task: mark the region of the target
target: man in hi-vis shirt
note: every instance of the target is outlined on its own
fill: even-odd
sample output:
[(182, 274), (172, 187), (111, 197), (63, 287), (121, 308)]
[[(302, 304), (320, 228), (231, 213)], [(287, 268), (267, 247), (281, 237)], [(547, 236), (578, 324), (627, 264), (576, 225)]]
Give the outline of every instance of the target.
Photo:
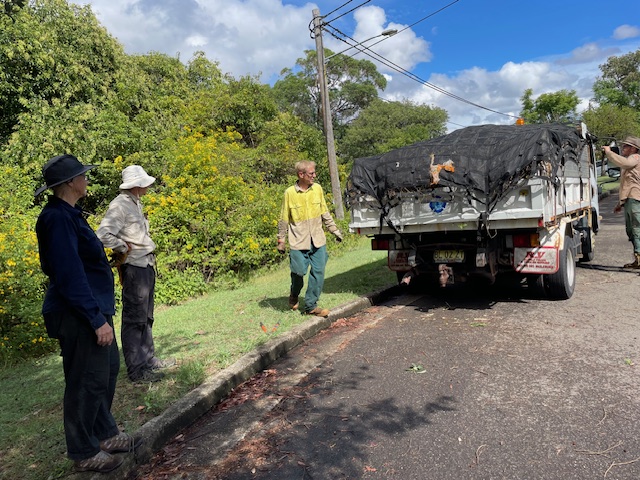
[(286, 252), (285, 237), (289, 240), (290, 252), (291, 286), (288, 306), (293, 310), (299, 309), (299, 295), (304, 284), (304, 277), (309, 270), (308, 284), (305, 295), (303, 313), (324, 317), (329, 316), (329, 310), (318, 307), (318, 301), (323, 288), (325, 267), (328, 259), (325, 235), (323, 225), (335, 236), (337, 241), (342, 242), (342, 235), (328, 210), (322, 188), (319, 184), (315, 184), (315, 163), (311, 161), (301, 161), (295, 164), (298, 179), (296, 183), (285, 191), (280, 219), (278, 223), (277, 248), (282, 254)]

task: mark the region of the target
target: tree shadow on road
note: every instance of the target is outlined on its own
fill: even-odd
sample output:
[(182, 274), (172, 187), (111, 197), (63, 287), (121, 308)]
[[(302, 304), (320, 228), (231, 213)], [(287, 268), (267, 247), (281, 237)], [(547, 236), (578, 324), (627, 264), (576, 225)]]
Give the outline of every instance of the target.
[[(375, 465), (379, 466), (375, 453), (385, 451), (384, 438), (403, 437), (413, 431), (431, 423), (431, 417), (437, 413), (455, 410), (455, 397), (440, 395), (429, 400), (428, 395), (409, 406), (400, 404), (394, 397), (379, 398), (365, 404), (354, 404), (344, 397), (333, 398), (333, 384), (327, 381), (327, 369), (318, 369), (292, 391), (286, 393), (284, 398), (270, 416), (267, 424), (260, 434), (244, 441), (220, 464), (207, 473), (209, 478), (217, 478), (229, 480), (262, 479), (360, 478), (376, 471)], [(341, 379), (340, 391), (366, 388), (368, 379), (366, 373), (354, 371), (349, 379)]]

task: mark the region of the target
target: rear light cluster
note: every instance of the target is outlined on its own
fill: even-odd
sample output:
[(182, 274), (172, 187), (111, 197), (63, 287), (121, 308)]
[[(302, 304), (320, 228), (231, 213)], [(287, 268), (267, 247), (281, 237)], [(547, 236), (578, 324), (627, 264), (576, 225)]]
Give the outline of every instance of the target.
[(513, 234), (513, 246), (517, 248), (524, 248), (535, 247), (540, 245), (539, 239), (539, 235), (536, 233), (525, 233), (521, 234)]
[(389, 250), (389, 246), (390, 242), (388, 239), (379, 239), (373, 238), (371, 241), (371, 246), (372, 250)]

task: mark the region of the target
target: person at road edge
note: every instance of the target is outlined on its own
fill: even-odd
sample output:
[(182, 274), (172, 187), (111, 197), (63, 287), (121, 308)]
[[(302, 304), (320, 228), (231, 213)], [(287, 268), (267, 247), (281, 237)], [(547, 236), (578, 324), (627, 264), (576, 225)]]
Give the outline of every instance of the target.
[(330, 310), (317, 306), (323, 288), (325, 269), (328, 258), (326, 246), (326, 238), (323, 227), (333, 234), (338, 242), (342, 241), (343, 237), (327, 207), (322, 187), (315, 183), (316, 173), (316, 163), (307, 160), (295, 163), (297, 182), (285, 191), (278, 225), (277, 244), (278, 251), (284, 254), (286, 250), (286, 238), (289, 243), (289, 252), (291, 276), (291, 284), (288, 305), (293, 310), (299, 309), (299, 296), (304, 283), (304, 276), (309, 272), (307, 289), (305, 293), (303, 313), (324, 317), (329, 316)]
[(123, 463), (123, 459), (114, 453), (132, 452), (142, 443), (142, 437), (135, 438), (119, 430), (111, 411), (120, 364), (118, 347), (114, 336), (113, 317), (115, 310), (114, 277), (103, 247), (76, 202), (87, 195), (87, 172), (97, 166), (81, 164), (75, 156), (66, 154), (53, 157), (43, 167), (44, 185), (35, 191), (36, 197), (48, 189), (54, 190), (35, 223), (42, 271), (50, 278), (43, 304), (42, 312), (49, 337), (58, 339), (61, 350), (65, 383), (63, 406), (63, 419), (68, 457), (73, 460), (75, 471), (94, 471), (104, 473), (114, 470)]
[(164, 360), (156, 357), (153, 334), (154, 314), (154, 297), (156, 274), (155, 244), (150, 236), (149, 223), (143, 212), (142, 198), (156, 179), (149, 175), (140, 165), (132, 165), (123, 169), (119, 195), (111, 203), (97, 231), (97, 235), (106, 248), (113, 249), (116, 265), (119, 269), (122, 291), (122, 318), (121, 341), (128, 377), (133, 382), (153, 382), (161, 380), (164, 374), (158, 370), (174, 366), (176, 362), (172, 357)]
[(626, 232), (634, 250), (634, 261), (624, 265), (624, 268), (635, 269), (640, 269), (640, 153), (640, 137), (628, 136), (621, 142), (621, 150), (620, 154), (615, 153), (610, 146), (603, 146), (602, 149), (608, 160), (621, 168), (619, 195), (619, 202), (614, 209), (615, 214), (624, 211)]

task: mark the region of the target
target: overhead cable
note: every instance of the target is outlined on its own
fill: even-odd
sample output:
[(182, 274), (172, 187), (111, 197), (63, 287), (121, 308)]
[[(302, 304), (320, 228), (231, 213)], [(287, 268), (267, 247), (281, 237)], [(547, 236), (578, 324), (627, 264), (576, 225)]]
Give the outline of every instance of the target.
[[(328, 21), (323, 21), (323, 26), (327, 25), (336, 20), (344, 16), (365, 5), (371, 1), (372, 0), (365, 0), (365, 1), (340, 15)], [(334, 9), (334, 10), (328, 14), (323, 16), (324, 19), (336, 11), (340, 8), (342, 8), (342, 6), (335, 9)], [(345, 5), (351, 2), (347, 2), (347, 3), (343, 5), (344, 6)], [(352, 1), (354, 0), (349, 0)], [(458, 1), (460, 0), (455, 0)]]
[[(473, 102), (450, 92), (441, 87), (427, 81), (382, 56), (372, 50), (368, 47), (360, 44), (352, 38), (341, 32), (333, 27), (329, 27), (326, 31), (335, 38), (344, 42), (366, 55), (393, 70), (417, 82), (451, 98), (475, 107), (482, 109), (501, 115), (513, 118), (519, 118), (518, 116), (498, 111)], [(354, 46), (329, 30), (332, 29), (355, 43)]]

